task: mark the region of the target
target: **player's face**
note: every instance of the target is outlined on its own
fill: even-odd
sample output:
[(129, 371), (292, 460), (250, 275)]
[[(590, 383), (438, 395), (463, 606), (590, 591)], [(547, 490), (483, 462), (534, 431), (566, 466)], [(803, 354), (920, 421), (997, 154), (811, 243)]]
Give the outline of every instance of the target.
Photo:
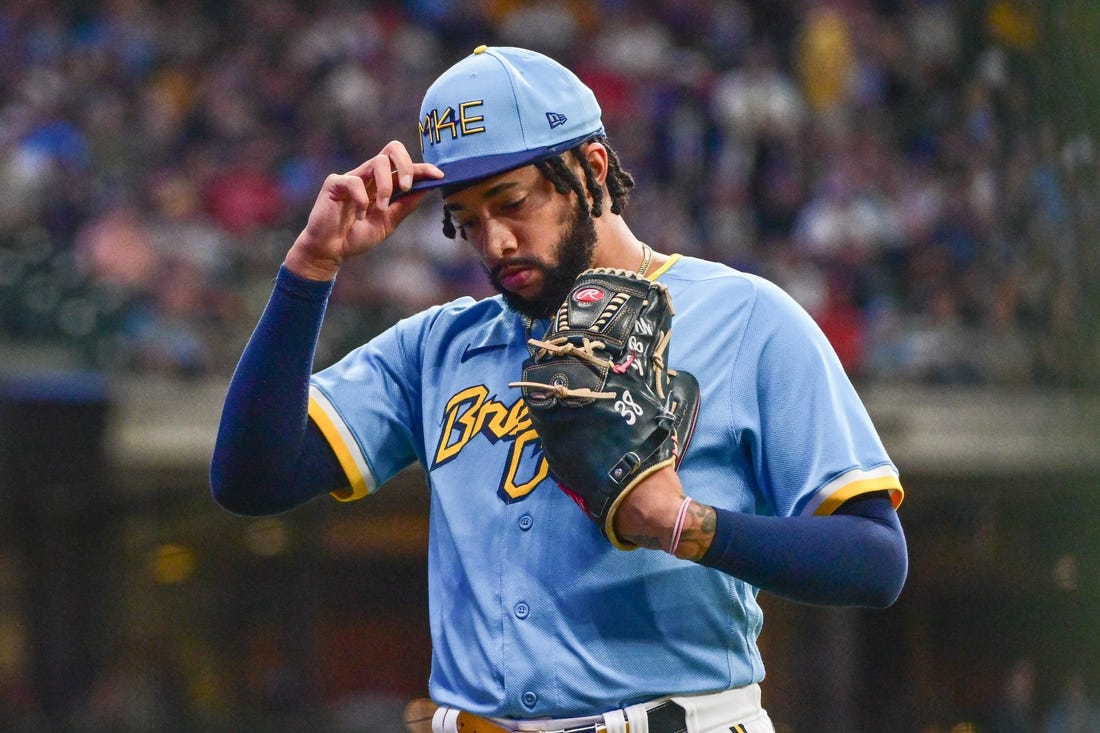
[(593, 220), (590, 214), (578, 205), (574, 207), (571, 225), (556, 244), (554, 265), (532, 260), (529, 266), (541, 273), (542, 286), (536, 293), (526, 296), (511, 292), (502, 285), (498, 267), (488, 271), (490, 281), (512, 309), (534, 318), (543, 318), (551, 316), (565, 299), (579, 274), (590, 267), (593, 258), (597, 236)]
[[(480, 254), (491, 284), (514, 310), (535, 318), (550, 317), (565, 298), (579, 273), (591, 266), (597, 238), (594, 222), (573, 196), (560, 194), (533, 165), (494, 178), (451, 195), (446, 202), (457, 227)], [(546, 235), (550, 232), (560, 232), (555, 241)]]

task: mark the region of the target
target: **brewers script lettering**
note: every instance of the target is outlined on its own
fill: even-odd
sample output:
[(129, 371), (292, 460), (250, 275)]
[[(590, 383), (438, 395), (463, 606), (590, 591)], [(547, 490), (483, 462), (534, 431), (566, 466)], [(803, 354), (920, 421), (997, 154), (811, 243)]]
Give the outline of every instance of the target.
[(476, 436), (481, 435), (495, 445), (502, 440), (510, 443), (507, 460), (502, 472), (499, 493), (504, 502), (521, 500), (549, 475), (549, 467), (541, 451), (541, 446), (529, 419), (527, 409), (520, 396), (510, 405), (495, 400), (484, 385), (474, 385), (455, 394), (446, 405), (439, 442), (432, 468), (437, 468), (454, 459)]

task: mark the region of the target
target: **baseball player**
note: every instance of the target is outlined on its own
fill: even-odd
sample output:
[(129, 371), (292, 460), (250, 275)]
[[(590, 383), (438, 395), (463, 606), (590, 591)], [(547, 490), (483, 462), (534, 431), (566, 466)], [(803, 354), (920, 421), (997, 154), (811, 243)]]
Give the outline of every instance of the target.
[[(432, 731), (709, 732), (774, 730), (761, 704), (760, 590), (810, 604), (886, 607), (898, 597), (907, 573), (907, 549), (896, 509), (903, 495), (897, 472), (830, 345), (808, 315), (775, 285), (721, 264), (652, 250), (622, 218), (633, 182), (608, 142), (595, 96), (572, 72), (545, 56), (522, 49), (481, 46), (441, 75), (424, 95), (419, 121), (423, 163), (394, 141), (352, 171), (329, 176), (278, 274), (270, 300), (231, 380), (210, 471), (214, 497), (226, 509), (248, 515), (280, 512), (327, 493), (344, 502), (365, 498), (414, 461), (424, 468), (432, 497), (429, 547)], [(650, 349), (649, 360), (697, 379), (696, 414), (666, 460), (618, 495), (600, 525), (555, 477), (570, 467), (568, 457), (551, 466), (531, 418), (535, 397), (550, 395), (522, 377), (551, 348), (570, 350), (547, 336), (559, 307), (583, 308), (600, 294), (571, 292), (592, 271), (659, 287), (674, 308), (671, 337)], [(442, 192), (445, 234), (466, 240), (500, 295), (480, 300), (460, 298), (403, 319), (335, 364), (313, 375), (313, 353), (329, 294), (343, 262), (377, 246), (436, 188)], [(628, 422), (641, 415), (624, 389), (605, 402)], [(578, 460), (601, 439), (579, 425)], [(609, 371), (629, 375), (635, 351)]]

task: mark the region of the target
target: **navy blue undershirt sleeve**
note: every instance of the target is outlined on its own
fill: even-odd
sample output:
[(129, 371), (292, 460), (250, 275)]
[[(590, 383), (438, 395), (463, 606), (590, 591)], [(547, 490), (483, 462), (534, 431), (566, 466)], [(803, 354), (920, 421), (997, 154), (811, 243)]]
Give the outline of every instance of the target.
[(898, 598), (907, 576), (908, 562), (906, 541), (898, 516), (887, 494), (877, 492), (848, 500), (832, 516), (780, 517), (753, 515), (716, 508), (717, 524), (713, 542), (699, 562), (739, 578), (765, 591), (794, 601), (811, 604), (886, 608)]
[(308, 416), (308, 393), (314, 354), (332, 283), (306, 280), (284, 268), (280, 269), (267, 305), (241, 357), (228, 388), (211, 463), (210, 478), (213, 497), (221, 506), (237, 514), (254, 515), (272, 514), (293, 508), (319, 495), (346, 485), (346, 478), (332, 449)]

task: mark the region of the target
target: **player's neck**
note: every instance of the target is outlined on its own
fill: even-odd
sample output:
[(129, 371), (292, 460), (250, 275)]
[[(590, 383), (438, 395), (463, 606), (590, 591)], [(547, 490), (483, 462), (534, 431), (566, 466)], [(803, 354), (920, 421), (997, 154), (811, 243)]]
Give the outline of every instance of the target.
[(606, 267), (638, 272), (643, 269), (648, 273), (655, 271), (668, 257), (647, 248), (645, 244), (635, 236), (621, 216), (606, 212), (596, 220), (597, 233), (598, 237), (595, 255), (593, 259), (593, 267)]

